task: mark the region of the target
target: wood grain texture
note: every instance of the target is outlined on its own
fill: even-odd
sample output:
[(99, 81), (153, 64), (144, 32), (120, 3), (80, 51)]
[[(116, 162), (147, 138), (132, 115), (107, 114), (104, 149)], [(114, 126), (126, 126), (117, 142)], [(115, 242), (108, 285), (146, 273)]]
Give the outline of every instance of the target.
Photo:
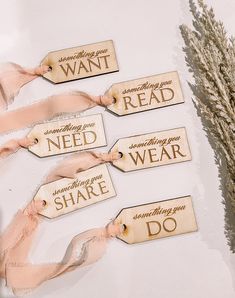
[(41, 124), (35, 125), (28, 135), (28, 137), (33, 138), (38, 141), (37, 143), (29, 147), (28, 150), (38, 156), (41, 157), (51, 156), (61, 154), (104, 146), (106, 146), (106, 138), (103, 123), (102, 114), (97, 114), (88, 116), (72, 118), (67, 120), (62, 120), (49, 122)]
[(151, 203), (127, 208), (122, 209), (115, 219), (117, 223), (124, 225), (125, 229), (123, 232), (118, 238), (129, 244), (130, 244), (177, 235), (197, 231), (197, 225), (192, 203), (192, 199), (190, 195), (189, 196), (181, 197), (164, 201)]
[(108, 95), (115, 98), (116, 102), (107, 107), (108, 110), (120, 116), (136, 113), (168, 106), (183, 103), (184, 99), (181, 87), (180, 82), (179, 76), (177, 71), (173, 71), (165, 73), (133, 80), (113, 84), (109, 90), (105, 93)]
[(115, 161), (114, 160), (112, 164), (119, 169), (125, 172), (165, 165), (187, 161), (191, 160), (191, 154), (189, 146), (186, 132), (186, 128), (177, 128), (175, 129), (162, 131), (145, 134), (123, 138), (119, 139), (114, 145), (111, 149), (111, 152), (120, 152), (123, 157)]
[(33, 200), (46, 200), (46, 207), (42, 210), (40, 214), (46, 217), (50, 218), (54, 218), (63, 215), (90, 205), (107, 199), (115, 196), (116, 194), (107, 166), (103, 164), (84, 171), (77, 174), (74, 179), (64, 178), (58, 180), (41, 186), (35, 196)]
[(114, 45), (112, 40), (109, 40), (101, 42), (60, 50), (51, 52), (44, 58), (41, 64), (46, 65), (51, 67), (51, 71), (43, 75), (43, 77), (54, 83), (58, 83), (85, 78), (118, 71), (119, 70), (117, 61), (116, 56)]

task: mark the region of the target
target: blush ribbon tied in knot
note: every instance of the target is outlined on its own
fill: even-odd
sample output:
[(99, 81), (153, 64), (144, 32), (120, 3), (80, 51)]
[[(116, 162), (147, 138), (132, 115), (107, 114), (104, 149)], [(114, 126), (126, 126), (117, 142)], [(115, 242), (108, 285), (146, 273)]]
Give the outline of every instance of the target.
[(28, 106), (0, 114), (0, 134), (19, 129), (30, 126), (33, 124), (40, 123), (46, 120), (49, 120), (55, 117), (63, 114), (72, 113), (79, 113), (98, 105), (105, 106), (112, 104), (114, 99), (112, 97), (102, 96), (93, 96), (83, 92), (79, 91), (71, 91), (71, 92), (54, 95), (35, 103)]
[(50, 173), (47, 178), (47, 183), (63, 178), (69, 178), (74, 179), (76, 174), (82, 171), (84, 171), (100, 164), (117, 160), (121, 158), (121, 154), (118, 152), (102, 153), (90, 151), (83, 151), (85, 152), (76, 153), (71, 155), (67, 158), (64, 159), (64, 161), (60, 162), (58, 166), (50, 172)]
[(13, 63), (7, 63), (0, 66), (0, 110), (6, 109), (8, 105), (12, 102), (14, 98), (19, 92), (22, 87), (26, 84), (39, 76), (43, 76), (46, 72), (50, 71), (50, 66), (42, 65), (32, 69), (28, 69), (24, 68), (17, 64)]
[[(44, 100), (37, 103), (31, 105), (27, 107), (0, 114), (0, 134), (6, 132), (17, 129), (50, 119), (61, 114), (66, 113), (82, 112), (97, 105), (106, 106), (112, 104), (113, 98), (105, 96), (93, 96), (79, 91), (52, 96)], [(16, 152), (21, 148), (27, 148), (35, 143), (35, 139), (25, 137), (21, 139), (13, 139), (8, 141), (4, 144), (0, 146), (0, 158), (6, 157)]]
[[(107, 242), (110, 238), (118, 236), (122, 233), (122, 226), (115, 222), (108, 223), (107, 227), (92, 229), (77, 235), (71, 241), (61, 262), (57, 263), (41, 264), (33, 264), (28, 261), (28, 257), (32, 241), (35, 233), (40, 222), (40, 217), (39, 213), (46, 207), (43, 199), (31, 201), (23, 211), (18, 212), (4, 233), (0, 237), (0, 278), (4, 278), (7, 286), (11, 288), (16, 295), (23, 295), (31, 291), (47, 280), (52, 279), (65, 273), (93, 263), (102, 257), (106, 249)], [(111, 153), (82, 152), (71, 156), (60, 163), (58, 167), (49, 174), (45, 182), (46, 183), (65, 177), (72, 177), (77, 173), (101, 163), (108, 162), (118, 159), (120, 156), (119, 152)]]

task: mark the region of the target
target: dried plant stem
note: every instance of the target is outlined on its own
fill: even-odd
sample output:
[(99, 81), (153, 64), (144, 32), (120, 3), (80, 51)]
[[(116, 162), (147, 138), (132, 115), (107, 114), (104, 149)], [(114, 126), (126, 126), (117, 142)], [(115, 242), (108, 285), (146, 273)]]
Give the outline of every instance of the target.
[(186, 62), (190, 72), (192, 72), (195, 83), (190, 85), (195, 97), (194, 104), (202, 120), (203, 125), (211, 144), (215, 151), (217, 163), (219, 164), (220, 177), (225, 206), (226, 235), (231, 249), (235, 253), (235, 42), (234, 38), (228, 38), (222, 22), (216, 20), (212, 7), (209, 9), (203, 0), (198, 0), (196, 5), (193, 0), (189, 0), (190, 10), (193, 17), (193, 23), (194, 31), (184, 24), (180, 26), (181, 33), (185, 43), (184, 51), (186, 54)]

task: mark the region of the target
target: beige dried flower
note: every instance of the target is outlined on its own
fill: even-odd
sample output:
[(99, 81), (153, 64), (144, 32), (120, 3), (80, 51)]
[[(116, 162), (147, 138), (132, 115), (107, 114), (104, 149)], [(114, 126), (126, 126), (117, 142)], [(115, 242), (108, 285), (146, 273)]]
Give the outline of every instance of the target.
[(193, 0), (189, 0), (190, 10), (193, 17), (193, 31), (185, 25), (180, 26), (181, 33), (185, 43), (184, 51), (186, 54), (186, 63), (193, 75), (195, 83), (190, 85), (195, 97), (194, 104), (202, 120), (203, 125), (212, 146), (215, 151), (216, 160), (219, 166), (220, 177), (225, 207), (225, 231), (231, 250), (235, 253), (235, 38), (228, 38), (222, 22), (216, 20), (212, 7), (209, 9), (203, 0), (198, 0), (198, 7)]

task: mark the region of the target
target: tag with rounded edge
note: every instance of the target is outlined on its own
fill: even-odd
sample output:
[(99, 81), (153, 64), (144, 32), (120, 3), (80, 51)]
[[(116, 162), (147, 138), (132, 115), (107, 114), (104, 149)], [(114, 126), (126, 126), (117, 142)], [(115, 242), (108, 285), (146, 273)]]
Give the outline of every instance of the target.
[(157, 202), (135, 206), (122, 209), (114, 221), (124, 226), (123, 233), (118, 238), (129, 244), (141, 242), (187, 233), (197, 231), (197, 225), (192, 203), (192, 199), (191, 196), (186, 196), (173, 199)]
[(94, 167), (85, 171), (76, 174), (74, 179), (67, 178), (63, 178), (58, 180), (41, 186), (35, 196), (33, 200), (44, 200), (46, 204), (44, 209), (39, 213), (42, 215), (49, 218), (54, 218), (63, 215), (90, 205), (107, 199), (116, 196), (116, 195), (108, 169), (106, 165), (102, 164)]
[(119, 169), (125, 172), (154, 167), (164, 165), (182, 162), (191, 160), (191, 155), (186, 132), (186, 128), (177, 128), (175, 129), (162, 131), (123, 138), (119, 139), (111, 149), (110, 152), (120, 152), (122, 156), (121, 158), (111, 163)]
[(115, 52), (114, 46), (112, 40), (105, 41), (71, 48), (50, 52), (43, 60), (41, 63), (42, 65), (46, 65), (50, 67), (51, 71), (44, 74), (43, 77), (54, 83), (59, 83), (90, 77), (113, 72), (119, 71), (118, 65)]
[(41, 124), (35, 125), (28, 135), (28, 137), (36, 139), (36, 144), (28, 148), (29, 151), (40, 157), (43, 157), (72, 152), (77, 151), (99, 147), (107, 145), (103, 123), (102, 114), (97, 114), (88, 116), (72, 118), (67, 120), (62, 120), (49, 122)]
[(175, 71), (142, 78), (123, 82), (119, 83), (113, 84), (110, 88), (105, 94), (115, 98), (115, 102), (111, 105), (107, 107), (108, 110), (120, 116), (131, 114), (135, 113), (159, 108), (177, 104), (184, 102), (183, 94), (181, 88), (179, 77), (177, 71)]

